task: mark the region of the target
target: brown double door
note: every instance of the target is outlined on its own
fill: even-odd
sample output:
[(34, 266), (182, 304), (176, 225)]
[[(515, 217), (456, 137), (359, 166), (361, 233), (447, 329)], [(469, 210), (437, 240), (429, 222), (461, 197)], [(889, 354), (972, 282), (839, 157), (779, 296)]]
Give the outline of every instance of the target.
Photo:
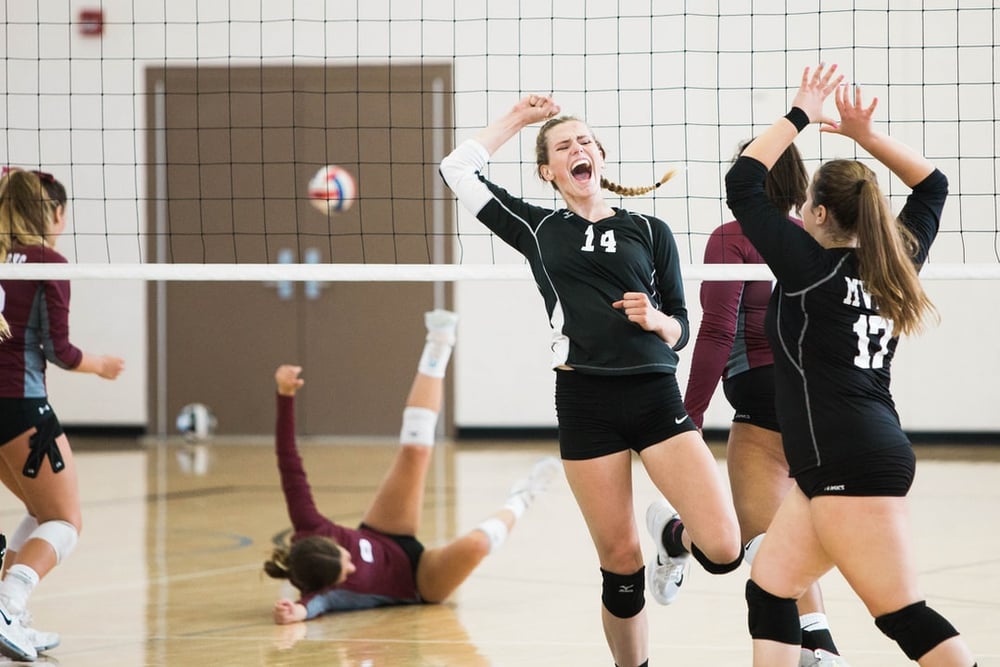
[[(148, 261), (194, 264), (304, 262), (419, 264), (451, 261), (446, 235), (453, 226), (452, 207), (441, 202), (436, 163), (451, 147), (451, 72), (448, 66), (391, 66), (342, 67), (152, 68), (147, 72), (149, 220)], [(423, 344), (422, 312), (437, 306), (448, 307), (451, 297), (448, 287), (424, 282), (359, 282), (267, 284), (256, 282), (170, 281), (149, 286), (151, 433), (175, 433), (174, 419), (184, 404), (205, 403), (218, 418), (217, 434), (270, 434), (274, 425), (273, 371), (279, 363), (301, 364), (307, 384), (298, 399), (299, 434), (391, 435), (398, 432), (400, 412)], [(326, 164), (340, 164), (355, 176), (360, 196), (351, 209), (329, 218), (315, 210), (306, 199), (306, 185), (317, 169)]]

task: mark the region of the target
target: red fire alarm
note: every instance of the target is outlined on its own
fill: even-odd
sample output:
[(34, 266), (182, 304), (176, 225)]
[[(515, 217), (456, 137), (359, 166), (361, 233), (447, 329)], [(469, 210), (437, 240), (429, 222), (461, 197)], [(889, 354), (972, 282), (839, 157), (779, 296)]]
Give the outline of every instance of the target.
[(85, 36), (100, 36), (103, 31), (104, 21), (102, 9), (81, 9), (79, 15), (80, 33)]

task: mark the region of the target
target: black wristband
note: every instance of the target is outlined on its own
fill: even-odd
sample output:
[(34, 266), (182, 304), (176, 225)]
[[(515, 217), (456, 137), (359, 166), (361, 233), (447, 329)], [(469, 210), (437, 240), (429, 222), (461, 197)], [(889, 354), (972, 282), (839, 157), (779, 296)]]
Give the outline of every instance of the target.
[(784, 117), (792, 123), (798, 132), (800, 132), (810, 124), (809, 116), (799, 107), (793, 106), (789, 112)]

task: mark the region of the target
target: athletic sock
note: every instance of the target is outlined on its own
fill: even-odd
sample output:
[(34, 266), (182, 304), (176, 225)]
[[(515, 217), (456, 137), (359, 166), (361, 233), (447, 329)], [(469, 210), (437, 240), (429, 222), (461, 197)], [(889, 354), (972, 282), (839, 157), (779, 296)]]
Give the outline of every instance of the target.
[(0, 599), (9, 611), (17, 616), (25, 611), (28, 599), (39, 581), (39, 576), (33, 568), (23, 564), (16, 564), (10, 567), (0, 585)]
[(814, 612), (800, 616), (800, 626), (802, 630), (802, 637), (801, 644), (803, 648), (813, 651), (820, 649), (839, 655), (828, 625), (828, 620), (825, 614), (820, 612)]
[(500, 519), (495, 516), (485, 520), (477, 526), (477, 529), (484, 533), (488, 539), (490, 544), (489, 553), (492, 553), (504, 543), (508, 535), (509, 530), (506, 524)]
[(425, 344), (418, 366), (418, 372), (422, 374), (437, 378), (444, 378), (453, 347), (450, 343), (428, 340)]
[(683, 545), (681, 538), (684, 526), (680, 518), (673, 518), (667, 522), (662, 535), (661, 541), (669, 556), (675, 557), (689, 552)]

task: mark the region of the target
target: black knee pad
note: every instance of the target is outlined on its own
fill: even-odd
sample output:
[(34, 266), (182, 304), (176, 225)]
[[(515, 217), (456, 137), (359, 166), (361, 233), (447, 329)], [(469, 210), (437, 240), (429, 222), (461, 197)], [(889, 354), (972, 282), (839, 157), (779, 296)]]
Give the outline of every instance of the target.
[(645, 567), (629, 575), (618, 574), (601, 569), (603, 580), (602, 601), (605, 608), (613, 615), (619, 618), (631, 618), (638, 614), (644, 607), (645, 577), (644, 578)]
[(744, 558), (745, 551), (742, 546), (739, 556), (732, 562), (725, 564), (719, 564), (712, 561), (694, 544), (692, 543), (691, 553), (707, 572), (714, 574), (725, 574), (738, 568), (741, 564)]
[(942, 642), (959, 634), (955, 628), (941, 615), (926, 605), (926, 601), (919, 601), (894, 612), (880, 616), (875, 619), (875, 624), (885, 635), (894, 640), (911, 660), (916, 661)]
[(749, 579), (746, 586), (746, 598), (748, 610), (748, 621), (749, 631), (753, 639), (769, 640), (797, 646), (801, 645), (801, 630), (796, 600), (791, 598), (780, 598), (769, 593)]

